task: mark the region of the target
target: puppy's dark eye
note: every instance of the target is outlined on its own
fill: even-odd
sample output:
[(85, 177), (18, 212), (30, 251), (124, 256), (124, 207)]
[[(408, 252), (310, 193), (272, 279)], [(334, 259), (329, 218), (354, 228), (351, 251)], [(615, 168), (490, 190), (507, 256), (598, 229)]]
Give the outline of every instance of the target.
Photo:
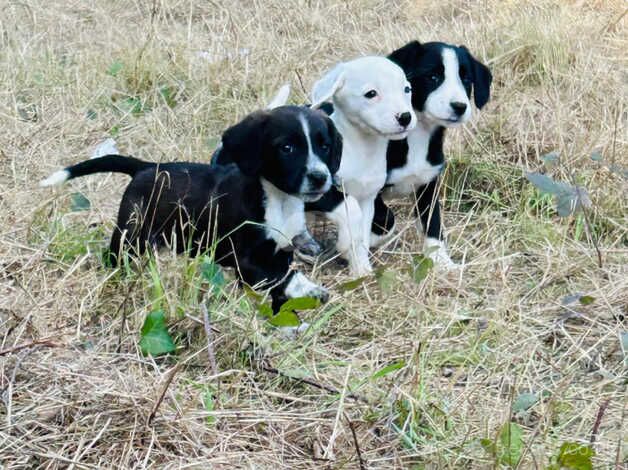
[(410, 86), (406, 86), (404, 90), (405, 93), (407, 94), (411, 92), (412, 90)]
[(364, 95), (364, 97), (368, 99), (372, 99), (376, 97), (377, 95), (377, 91), (375, 90), (368, 90)]
[(322, 152), (326, 155), (329, 154), (330, 150), (330, 146), (327, 144), (322, 144), (321, 147)]
[(430, 79), (431, 81), (436, 83), (440, 81), (440, 77), (438, 75), (434, 74), (430, 76)]
[(287, 145), (282, 145), (280, 149), (281, 153), (285, 154), (286, 155), (292, 154), (294, 150), (294, 148), (292, 145), (286, 144)]

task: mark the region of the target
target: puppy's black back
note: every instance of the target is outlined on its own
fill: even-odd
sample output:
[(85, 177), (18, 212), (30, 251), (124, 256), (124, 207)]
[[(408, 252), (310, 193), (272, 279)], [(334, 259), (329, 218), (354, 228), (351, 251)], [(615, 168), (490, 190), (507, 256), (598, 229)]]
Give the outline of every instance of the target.
[[(260, 183), (242, 174), (235, 165), (211, 167), (203, 164), (189, 163), (165, 163), (138, 172), (125, 190), (120, 206), (117, 231), (126, 232), (126, 240), (132, 245), (136, 241), (158, 246), (174, 242), (178, 253), (190, 249), (203, 251), (209, 249), (214, 242), (229, 233), (232, 242), (261, 229), (255, 224), (242, 225), (247, 221), (263, 223), (263, 207), (259, 204), (242, 204), (242, 200), (262, 201)], [(217, 245), (220, 257), (230, 252), (230, 244), (223, 241)], [(111, 249), (116, 254), (120, 247), (113, 238)]]

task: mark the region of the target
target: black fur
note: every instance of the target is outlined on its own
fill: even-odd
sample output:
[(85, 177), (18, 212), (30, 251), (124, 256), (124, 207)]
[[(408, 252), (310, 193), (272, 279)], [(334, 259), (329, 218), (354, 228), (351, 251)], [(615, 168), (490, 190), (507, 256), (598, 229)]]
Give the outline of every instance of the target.
[[(236, 268), (243, 281), (250, 285), (266, 282), (272, 286), (271, 293), (275, 310), (285, 299), (284, 289), (291, 278), (292, 251), (281, 251), (263, 226), (265, 213), (265, 194), (260, 178), (268, 180), (283, 192), (298, 196), (303, 179), (307, 177), (305, 165), (308, 151), (299, 116), (306, 116), (313, 147), (335, 172), (342, 144), (335, 127), (321, 113), (297, 107), (281, 107), (271, 111), (254, 113), (224, 133), (219, 158), (224, 165), (180, 162), (158, 164), (115, 155), (85, 161), (66, 169), (71, 178), (101, 172), (122, 172), (133, 178), (124, 192), (110, 246), (111, 260), (115, 264), (125, 248), (140, 254), (150, 247), (172, 243), (178, 252), (190, 251), (195, 254), (214, 248), (216, 261), (222, 265)], [(282, 154), (282, 147), (289, 142), (295, 149), (288, 155)]]

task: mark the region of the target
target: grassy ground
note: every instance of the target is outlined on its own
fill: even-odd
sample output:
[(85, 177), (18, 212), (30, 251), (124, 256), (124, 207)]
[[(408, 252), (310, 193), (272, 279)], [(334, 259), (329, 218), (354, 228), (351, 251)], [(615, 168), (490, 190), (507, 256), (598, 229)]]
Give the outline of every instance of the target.
[[(595, 444), (594, 468), (625, 468), (626, 460), (627, 307), (628, 303), (627, 237), (626, 26), (624, 1), (493, 1), (396, 2), (371, 0), (222, 2), (159, 0), (152, 2), (72, 2), (0, 2), (0, 468), (184, 467), (215, 468), (500, 468), (544, 468), (555, 462), (563, 443)], [(114, 136), (121, 151), (146, 159), (207, 161), (222, 130), (264, 103), (283, 82), (292, 81), (294, 102), (302, 102), (315, 79), (334, 62), (362, 54), (387, 52), (413, 38), (465, 44), (492, 68), (495, 77), (492, 101), (466, 128), (451, 132), (447, 141), (449, 164), (443, 187), (446, 223), (453, 257), (466, 263), (462, 273), (430, 272), (416, 283), (406, 269), (422, 243), (408, 217), (396, 242), (375, 255), (381, 275), (350, 290), (341, 290), (348, 273), (332, 265), (315, 269), (312, 275), (332, 289), (329, 305), (301, 315), (315, 326), (297, 341), (286, 341), (256, 314), (251, 302), (232, 280), (217, 295), (204, 277), (202, 261), (161, 253), (153, 266), (112, 272), (100, 262), (126, 178), (117, 176), (87, 177), (53, 191), (38, 189), (36, 182), (61, 166), (87, 158), (98, 141)], [(589, 191), (593, 203), (588, 230), (582, 215), (559, 218), (550, 196), (539, 193), (525, 180), (525, 171), (546, 171), (557, 179), (575, 181)], [(155, 359), (141, 355), (137, 342), (147, 313), (161, 307), (177, 345), (177, 357)], [(212, 319), (216, 368), (209, 363), (201, 303), (206, 300)], [(557, 150), (561, 163), (548, 168), (541, 156)], [(599, 268), (592, 237), (598, 241), (604, 263)], [(564, 297), (578, 292), (589, 296), (569, 303)], [(410, 205), (399, 200), (398, 213), (408, 214)]]

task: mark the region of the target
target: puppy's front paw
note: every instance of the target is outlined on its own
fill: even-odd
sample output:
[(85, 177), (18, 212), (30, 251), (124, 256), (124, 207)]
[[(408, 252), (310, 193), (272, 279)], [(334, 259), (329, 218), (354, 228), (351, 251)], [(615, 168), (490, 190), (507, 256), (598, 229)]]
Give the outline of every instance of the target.
[(436, 268), (448, 271), (459, 269), (460, 265), (454, 262), (449, 255), (445, 243), (441, 240), (430, 238), (425, 240), (425, 251), (430, 259), (432, 259)]
[(349, 269), (352, 276), (356, 277), (360, 277), (367, 276), (372, 273), (373, 269), (369, 260), (368, 251), (367, 249), (359, 249), (359, 248), (347, 254), (346, 258), (347, 258), (349, 265)]
[(310, 326), (310, 324), (306, 322), (302, 322), (298, 327), (280, 327), (280, 329), (282, 336), (289, 340), (294, 340), (306, 331)]
[(329, 298), (329, 292), (325, 288), (314, 283), (301, 273), (296, 271), (289, 282), (284, 291), (286, 298), (312, 297), (318, 299), (323, 303), (327, 302)]
[(292, 245), (302, 254), (310, 257), (316, 257), (321, 253), (322, 249), (321, 247), (313, 237), (306, 230), (293, 237), (291, 241)]
[(307, 297), (312, 297), (318, 299), (322, 303), (326, 303), (329, 299), (329, 291), (325, 288), (321, 286), (317, 286), (311, 290), (306, 296)]

